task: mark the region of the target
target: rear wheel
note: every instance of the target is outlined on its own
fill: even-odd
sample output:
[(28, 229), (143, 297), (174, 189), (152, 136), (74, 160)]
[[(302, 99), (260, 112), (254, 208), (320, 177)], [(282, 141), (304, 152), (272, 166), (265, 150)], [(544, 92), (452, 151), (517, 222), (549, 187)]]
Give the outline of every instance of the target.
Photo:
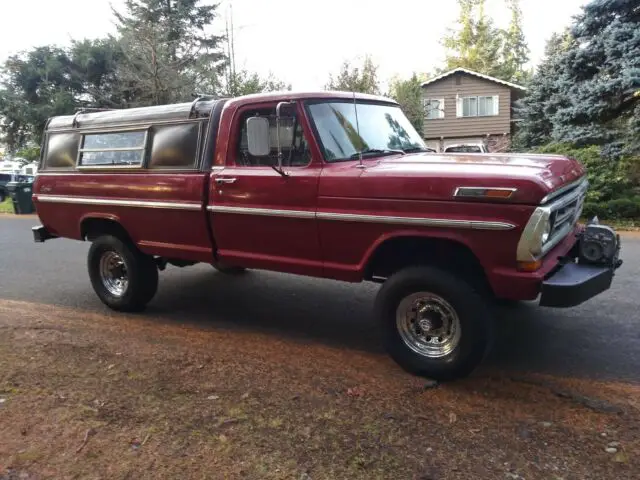
[(118, 238), (110, 235), (103, 235), (94, 240), (89, 250), (88, 259), (88, 271), (94, 290), (103, 303), (114, 310), (123, 311), (142, 311), (155, 295), (158, 285), (158, 272), (157, 267), (152, 257), (145, 255), (134, 246), (124, 242)]
[(381, 288), (376, 301), (376, 311), (382, 326), (387, 350), (394, 360), (407, 371), (441, 381), (451, 380), (467, 376), (481, 363), (490, 345), (492, 322), (486, 302), (466, 281), (447, 271), (430, 267), (412, 267), (400, 271), (391, 276)]

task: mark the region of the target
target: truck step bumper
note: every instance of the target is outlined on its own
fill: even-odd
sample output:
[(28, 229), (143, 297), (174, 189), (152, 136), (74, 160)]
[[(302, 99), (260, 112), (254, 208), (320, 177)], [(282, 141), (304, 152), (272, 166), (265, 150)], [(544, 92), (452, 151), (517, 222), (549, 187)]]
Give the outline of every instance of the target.
[(57, 236), (48, 231), (45, 226), (38, 226), (32, 227), (33, 236), (34, 238), (34, 242), (38, 243), (42, 243), (50, 239), (57, 238)]
[(564, 265), (542, 284), (540, 305), (550, 307), (572, 307), (580, 304), (610, 288), (613, 279), (615, 267), (606, 266), (598, 266), (572, 263), (568, 263)]

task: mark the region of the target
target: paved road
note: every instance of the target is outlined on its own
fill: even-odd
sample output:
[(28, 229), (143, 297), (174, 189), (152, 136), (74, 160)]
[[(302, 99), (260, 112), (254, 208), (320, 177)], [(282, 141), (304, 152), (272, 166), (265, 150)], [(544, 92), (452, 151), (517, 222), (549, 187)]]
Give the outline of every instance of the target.
[[(377, 353), (381, 351), (379, 338), (373, 333), (370, 310), (377, 287), (369, 284), (356, 285), (268, 272), (255, 272), (236, 278), (221, 275), (205, 264), (182, 269), (170, 267), (162, 273), (158, 294), (144, 315), (164, 321), (196, 324), (201, 328), (229, 328), (256, 329), (302, 341), (316, 341)], [(582, 306), (565, 310), (544, 309), (529, 303), (498, 312), (498, 336), (494, 350), (487, 363), (490, 368), (622, 381), (640, 382), (640, 235), (624, 236), (622, 256), (625, 262), (615, 279), (611, 290)], [(20, 300), (71, 307), (115, 315), (102, 305), (92, 291), (86, 272), (87, 243), (59, 239), (41, 244), (33, 244), (30, 229), (37, 219), (0, 216), (0, 299)]]

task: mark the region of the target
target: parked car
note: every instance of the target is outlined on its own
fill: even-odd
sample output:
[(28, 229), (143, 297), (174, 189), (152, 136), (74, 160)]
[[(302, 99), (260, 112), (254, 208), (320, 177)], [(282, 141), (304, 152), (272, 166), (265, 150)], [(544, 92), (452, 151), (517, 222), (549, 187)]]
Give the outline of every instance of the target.
[(334, 92), (258, 94), (223, 100), (204, 98), (189, 103), (53, 117), (46, 125), (43, 161), (34, 184), (34, 201), (41, 224), (32, 228), (36, 243), (59, 237), (89, 241), (88, 274), (97, 296), (110, 308), (123, 311), (141, 311), (157, 292), (158, 272), (169, 264), (181, 267), (204, 262), (229, 275), (249, 269), (262, 269), (353, 282), (380, 282), (374, 310), (390, 354), (406, 370), (437, 379), (453, 379), (469, 374), (483, 359), (491, 340), (491, 306), (496, 299), (535, 300), (550, 308), (579, 305), (609, 288), (619, 263), (620, 238), (606, 225), (578, 223), (588, 185), (584, 167), (576, 160), (557, 155), (516, 154), (468, 155), (432, 155), (395, 101), (382, 97)]
[(6, 185), (10, 182), (12, 178), (12, 174), (8, 173), (0, 173), (0, 203), (5, 201), (4, 200), (8, 197), (8, 191), (6, 187)]
[(482, 143), (475, 143), (471, 144), (457, 144), (448, 146), (443, 149), (443, 153), (489, 153), (488, 147)]

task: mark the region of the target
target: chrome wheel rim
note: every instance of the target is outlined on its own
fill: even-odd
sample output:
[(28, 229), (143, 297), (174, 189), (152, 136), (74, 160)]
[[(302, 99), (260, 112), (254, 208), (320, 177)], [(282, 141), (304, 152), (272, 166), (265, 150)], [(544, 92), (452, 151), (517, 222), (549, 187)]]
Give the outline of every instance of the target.
[(400, 303), (396, 312), (396, 323), (398, 331), (403, 341), (411, 350), (420, 355), (431, 358), (439, 358), (449, 354), (459, 345), (461, 334), (460, 320), (454, 308), (441, 296), (428, 292), (416, 292), (404, 298)]
[(100, 259), (100, 264), (99, 269), (101, 281), (109, 293), (117, 297), (123, 296), (127, 289), (128, 285), (128, 274), (124, 258), (118, 253), (114, 251), (108, 251), (103, 253)]

